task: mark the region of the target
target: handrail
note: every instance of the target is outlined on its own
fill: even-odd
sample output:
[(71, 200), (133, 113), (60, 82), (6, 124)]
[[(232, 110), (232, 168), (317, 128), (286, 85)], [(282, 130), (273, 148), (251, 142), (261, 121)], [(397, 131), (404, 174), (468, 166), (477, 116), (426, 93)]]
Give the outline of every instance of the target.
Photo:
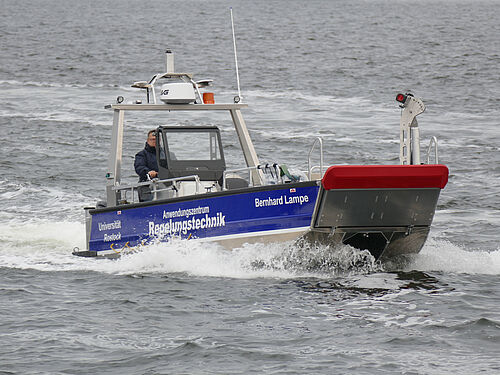
[(227, 190), (226, 181), (226, 174), (232, 173), (243, 172), (248, 172), (248, 176), (249, 182), (253, 187), (252, 171), (257, 169), (257, 167), (243, 167), (245, 168), (241, 168), (228, 170), (223, 171), (223, 179), (222, 190)]
[(432, 136), (430, 140), (427, 152), (427, 164), (430, 164), (430, 154), (433, 143), (434, 144), (434, 148), (435, 164), (439, 164), (438, 155), (438, 141), (436, 137), (434, 136)]
[[(321, 173), (321, 179), (322, 177), (322, 168), (318, 165), (314, 166), (313, 166), (310, 168), (311, 176), (312, 177), (315, 170), (319, 170), (320, 175)], [(311, 177), (310, 180), (312, 179)]]
[(323, 142), (321, 137), (317, 137), (314, 141), (308, 155), (308, 179), (311, 180), (311, 173), (312, 175), (311, 168), (311, 155), (317, 142), (320, 146), (320, 173), (322, 176), (323, 172)]
[[(163, 191), (168, 190), (172, 188), (167, 188), (157, 189), (158, 183), (167, 183), (171, 182), (174, 184), (181, 181), (192, 180), (196, 181), (196, 194), (199, 194), (199, 186), (202, 185), (198, 175), (190, 175), (186, 176), (179, 177), (160, 180), (158, 179), (153, 179), (149, 181), (141, 182), (131, 185), (113, 186), (112, 189), (117, 192), (120, 191), (125, 191), (129, 189), (131, 190), (132, 199), (132, 203), (136, 202), (135, 201), (134, 194), (134, 189), (143, 186), (153, 186), (152, 192), (153, 194), (153, 200), (157, 200), (157, 193)], [(177, 194), (178, 190), (177, 188), (174, 188), (175, 194)]]
[[(232, 173), (244, 172), (248, 172), (248, 178), (250, 186), (255, 186), (255, 183), (253, 177), (252, 171), (259, 170), (264, 171), (268, 169), (272, 172), (271, 168), (273, 168), (276, 174), (276, 179), (280, 178), (280, 172), (279, 165), (276, 163), (271, 164), (267, 163), (265, 164), (260, 164), (256, 166), (247, 167), (228, 170), (223, 171), (223, 180), (222, 189), (227, 191), (226, 180), (226, 175)], [(265, 180), (262, 180), (264, 183), (265, 184)]]

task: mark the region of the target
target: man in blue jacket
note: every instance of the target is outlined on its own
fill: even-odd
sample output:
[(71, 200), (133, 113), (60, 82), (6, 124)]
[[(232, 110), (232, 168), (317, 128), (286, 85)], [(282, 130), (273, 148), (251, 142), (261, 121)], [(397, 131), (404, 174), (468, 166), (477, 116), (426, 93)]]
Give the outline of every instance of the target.
[[(139, 152), (135, 155), (134, 167), (136, 172), (139, 176), (139, 182), (147, 181), (149, 175), (149, 179), (158, 177), (158, 166), (156, 158), (156, 141), (155, 130), (150, 130), (148, 133), (147, 140), (144, 149)], [(153, 198), (150, 190), (148, 186), (143, 186), (138, 189), (140, 201), (149, 201)]]

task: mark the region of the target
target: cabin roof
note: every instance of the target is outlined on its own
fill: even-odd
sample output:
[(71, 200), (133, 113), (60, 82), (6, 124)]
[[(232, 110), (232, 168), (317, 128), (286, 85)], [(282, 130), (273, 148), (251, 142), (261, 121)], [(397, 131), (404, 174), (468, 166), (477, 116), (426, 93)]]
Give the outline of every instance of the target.
[(207, 111), (214, 110), (238, 110), (249, 106), (246, 104), (239, 103), (237, 104), (229, 103), (227, 104), (115, 104), (109, 105), (104, 108), (109, 109), (117, 110), (138, 111), (172, 111), (195, 110), (203, 110)]

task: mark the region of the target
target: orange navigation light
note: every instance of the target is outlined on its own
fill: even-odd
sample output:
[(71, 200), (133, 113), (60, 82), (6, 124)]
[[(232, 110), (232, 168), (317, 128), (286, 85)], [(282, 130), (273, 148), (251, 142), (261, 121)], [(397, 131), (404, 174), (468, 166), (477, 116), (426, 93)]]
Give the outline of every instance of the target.
[(203, 100), (204, 104), (215, 104), (214, 93), (210, 92), (206, 92), (204, 93), (203, 94)]

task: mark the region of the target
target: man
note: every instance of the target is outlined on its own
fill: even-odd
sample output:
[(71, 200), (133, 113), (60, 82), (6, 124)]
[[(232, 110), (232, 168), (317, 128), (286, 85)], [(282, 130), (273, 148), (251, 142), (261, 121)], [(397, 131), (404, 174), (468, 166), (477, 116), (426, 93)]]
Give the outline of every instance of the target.
[[(139, 182), (148, 181), (148, 175), (150, 179), (158, 177), (158, 166), (156, 158), (156, 139), (155, 130), (150, 130), (147, 136), (147, 140), (144, 149), (139, 152), (135, 155), (134, 167), (136, 172), (139, 176)], [(148, 201), (153, 199), (149, 186), (143, 186), (138, 189), (139, 197), (139, 201)]]

